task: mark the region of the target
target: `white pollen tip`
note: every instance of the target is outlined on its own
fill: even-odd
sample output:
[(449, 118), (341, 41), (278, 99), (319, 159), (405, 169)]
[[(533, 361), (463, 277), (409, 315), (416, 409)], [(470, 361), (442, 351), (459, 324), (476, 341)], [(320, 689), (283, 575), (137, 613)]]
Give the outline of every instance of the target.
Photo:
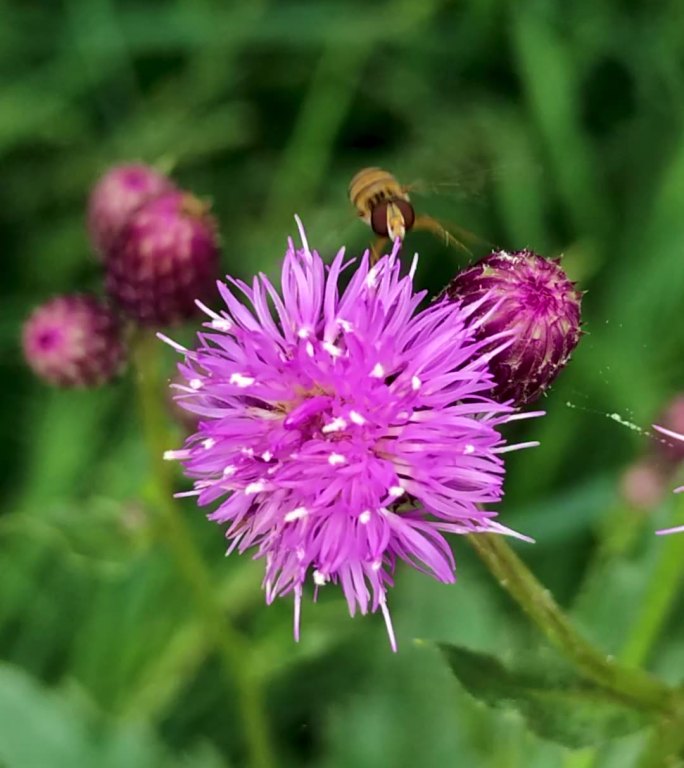
[(422, 383), (419, 377), (414, 375), (411, 380), (411, 386), (414, 391), (417, 391), (422, 385)]
[(266, 452), (262, 453), (261, 457), (264, 461), (269, 462), (273, 459), (273, 454), (269, 451), (264, 451)]
[(213, 448), (216, 443), (216, 441), (212, 438), (206, 438), (202, 443), (203, 447), (208, 450), (212, 448)]
[(313, 357), (315, 352), (313, 344), (309, 341), (310, 342), (307, 342), (305, 347), (306, 353), (309, 357)]
[(324, 342), (322, 346), (324, 350), (328, 352), (333, 358), (339, 358), (342, 354), (342, 350), (330, 342)]
[(191, 389), (197, 390), (201, 389), (203, 387), (203, 383), (201, 379), (197, 378), (194, 378), (189, 381), (189, 385)]
[(252, 495), (261, 492), (265, 490), (265, 485), (263, 481), (257, 481), (247, 485), (244, 491), (245, 495)]
[(366, 423), (366, 419), (360, 414), (356, 411), (352, 410), (349, 414), (350, 421), (356, 425), (361, 426)]
[(214, 319), (211, 323), (211, 325), (214, 329), (222, 331), (228, 331), (234, 326), (230, 320), (223, 318), (218, 319)]
[(305, 252), (308, 259), (311, 260), (313, 258), (310, 250), (308, 242), (302, 222), (298, 215), (296, 213), (294, 217), (298, 228), (301, 241)]
[(158, 332), (156, 335), (160, 340), (170, 346), (177, 351), (181, 353), (187, 353), (188, 349), (182, 345), (166, 336), (164, 333)]
[(396, 485), (389, 488), (389, 495), (395, 498), (397, 498), (403, 495), (405, 491), (400, 485)]
[(366, 286), (372, 288), (377, 285), (377, 277), (378, 271), (376, 265), (369, 270), (369, 271), (366, 277), (365, 282)]
[(166, 450), (163, 455), (163, 459), (168, 461), (189, 458), (190, 452), (186, 450)]
[(466, 444), (463, 449), (463, 453), (467, 455), (473, 454), (475, 452), (475, 448), (474, 445), (470, 444)]
[(346, 333), (350, 333), (353, 329), (353, 324), (348, 321), (341, 318), (337, 318), (337, 323)]
[(371, 511), (369, 510), (364, 510), (359, 516), (359, 520), (361, 524), (365, 525), (369, 523), (371, 518)]
[(347, 423), (342, 417), (337, 417), (327, 424), (322, 427), (321, 431), (326, 434), (343, 430), (347, 427)]
[(328, 463), (333, 466), (343, 464), (347, 461), (343, 455), (336, 453), (331, 453), (328, 458)]
[(236, 372), (230, 375), (229, 383), (237, 386), (241, 388), (246, 388), (254, 384), (255, 380), (253, 377), (247, 376), (238, 372)]
[(298, 330), (297, 334), (299, 338), (304, 339), (305, 339), (309, 338), (311, 331), (307, 328), (303, 327)]
[(299, 507), (287, 513), (284, 517), (284, 522), (292, 522), (305, 517), (308, 513), (308, 510), (304, 507)]
[(374, 378), (385, 378), (385, 369), (380, 363), (376, 363), (371, 372), (370, 376)]
[(382, 561), (380, 560), (375, 560), (371, 565), (371, 569), (375, 572), (379, 571), (382, 566)]
[(324, 586), (328, 582), (328, 578), (325, 574), (320, 571), (316, 569), (313, 573), (313, 581), (316, 586)]
[(227, 465), (223, 470), (223, 477), (229, 477), (236, 473), (236, 467), (233, 465)]

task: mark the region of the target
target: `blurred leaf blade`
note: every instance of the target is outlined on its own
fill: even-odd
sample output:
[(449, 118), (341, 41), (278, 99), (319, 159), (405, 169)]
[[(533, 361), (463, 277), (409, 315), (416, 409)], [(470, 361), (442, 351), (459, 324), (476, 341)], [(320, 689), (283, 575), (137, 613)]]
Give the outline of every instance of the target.
[(574, 749), (595, 745), (639, 731), (650, 723), (644, 714), (636, 711), (607, 692), (566, 671), (560, 674), (557, 667), (553, 669), (527, 663), (524, 668), (514, 669), (505, 666), (492, 656), (453, 645), (441, 644), (440, 649), (452, 672), (471, 695), (493, 708), (512, 707), (521, 714), (529, 728), (541, 737)]

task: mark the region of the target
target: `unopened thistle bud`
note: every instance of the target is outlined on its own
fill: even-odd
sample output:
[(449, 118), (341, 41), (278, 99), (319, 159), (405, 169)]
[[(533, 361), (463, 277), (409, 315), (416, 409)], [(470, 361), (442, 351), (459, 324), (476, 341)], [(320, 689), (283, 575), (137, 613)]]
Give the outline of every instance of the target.
[(665, 495), (667, 488), (667, 478), (661, 467), (650, 459), (643, 459), (629, 466), (621, 476), (619, 484), (620, 495), (625, 502), (635, 509), (646, 511), (653, 509), (661, 502)]
[[(580, 338), (580, 316), (581, 294), (567, 277), (558, 260), (548, 260), (530, 251), (511, 252), (497, 251), (457, 275), (444, 292), (450, 299), (459, 300), (463, 306), (482, 301), (477, 314), (486, 317), (477, 330), (478, 339), (489, 339), (504, 331), (510, 333), (510, 344), (491, 358), (490, 369), (495, 381), (493, 396), (501, 401), (510, 400), (517, 406), (531, 403), (547, 389), (568, 361)], [(492, 351), (503, 342), (500, 337), (490, 345)]]
[(154, 326), (169, 325), (183, 320), (197, 313), (195, 299), (205, 299), (215, 291), (219, 264), (218, 234), (215, 222), (208, 212), (208, 205), (186, 192), (170, 192), (162, 195), (144, 204), (132, 214), (123, 228), (107, 260), (106, 287), (113, 300), (131, 317), (141, 325)]
[(109, 381), (122, 369), (126, 356), (116, 316), (108, 306), (95, 297), (83, 295), (68, 295), (54, 298), (36, 309), (25, 323), (23, 330), (23, 349), (26, 361), (37, 376), (53, 385), (67, 387), (93, 387)]
[(145, 202), (175, 188), (171, 180), (151, 167), (143, 164), (128, 164), (111, 168), (98, 181), (92, 189), (88, 203), (87, 224), (89, 235), (94, 249), (101, 259), (105, 260), (123, 226), (133, 212)]

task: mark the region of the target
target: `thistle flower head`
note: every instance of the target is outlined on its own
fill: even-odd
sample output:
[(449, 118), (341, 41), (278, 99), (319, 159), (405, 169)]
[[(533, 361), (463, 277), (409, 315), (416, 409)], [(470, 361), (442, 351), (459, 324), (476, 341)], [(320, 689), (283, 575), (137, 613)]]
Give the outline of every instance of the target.
[(131, 214), (120, 233), (106, 263), (106, 286), (111, 297), (124, 311), (141, 325), (161, 326), (176, 323), (196, 314), (195, 300), (205, 298), (213, 291), (218, 270), (219, 256), (218, 237), (215, 221), (209, 214), (207, 205), (188, 193), (176, 191), (163, 194), (144, 204)]
[(125, 349), (119, 333), (119, 324), (111, 309), (95, 297), (77, 294), (57, 297), (37, 308), (25, 323), (23, 330), (23, 349), (26, 361), (36, 375), (52, 385), (67, 387), (90, 387), (99, 385), (113, 378), (122, 369), (126, 356)]
[(568, 361), (580, 338), (580, 314), (581, 294), (567, 277), (558, 260), (548, 260), (530, 251), (509, 252), (495, 251), (479, 262), (459, 273), (444, 291), (449, 298), (458, 300), (465, 306), (481, 302), (482, 310), (491, 309), (488, 320), (479, 326), (476, 337), (483, 339), (494, 337), (503, 332), (509, 332), (510, 344), (493, 358), (490, 368), (496, 383), (494, 395), (497, 399), (519, 405), (530, 403), (547, 389)]
[[(454, 561), (444, 533), (507, 532), (482, 505), (501, 499), (504, 465), (500, 454), (517, 446), (506, 446), (497, 428), (512, 417), (512, 409), (491, 399), (486, 340), (477, 342), (478, 308), (444, 302), (419, 309), (424, 294), (413, 291), (414, 266), (402, 277), (396, 249), (371, 268), (367, 254), (353, 270), (341, 251), (329, 267), (309, 248), (302, 232), (303, 248), (297, 251), (291, 241), (282, 268), (280, 293), (263, 274), (248, 285), (236, 279), (218, 286), (226, 308), (218, 313), (205, 308), (210, 318), (191, 352), (169, 342), (186, 355), (180, 369), (187, 383), (177, 388), (179, 403), (199, 416), (199, 427), (181, 450), (168, 452), (167, 458), (181, 460), (194, 488), (200, 506), (219, 502), (208, 518), (226, 526), (230, 552), (252, 550), (265, 560), (266, 601), (293, 592), (295, 603), (295, 636), (299, 633), (300, 606), (305, 583), (311, 581), (316, 589), (330, 582), (340, 585), (351, 613), (382, 610), (394, 648), (386, 595), (399, 559), (445, 583), (454, 581)], [(346, 288), (339, 287), (344, 270), (351, 272)]]
[(123, 226), (131, 214), (143, 203), (163, 193), (175, 189), (172, 181), (154, 169), (144, 164), (128, 164), (113, 167), (100, 178), (93, 188), (89, 197), (87, 217), (87, 226), (92, 245), (100, 257), (105, 260)]

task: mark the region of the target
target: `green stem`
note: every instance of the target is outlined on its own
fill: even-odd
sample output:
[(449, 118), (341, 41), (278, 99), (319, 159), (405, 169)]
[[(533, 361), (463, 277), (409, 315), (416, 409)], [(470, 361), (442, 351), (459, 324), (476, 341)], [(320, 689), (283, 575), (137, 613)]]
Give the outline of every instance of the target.
[(549, 593), (517, 556), (501, 536), (485, 534), (471, 534), (467, 538), (485, 564), (502, 586), (520, 606), (546, 637), (583, 675), (599, 684), (633, 705), (643, 710), (670, 716), (677, 713), (680, 705), (675, 691), (641, 670), (624, 666), (596, 648), (577, 631)]
[[(666, 622), (675, 599), (679, 592), (684, 574), (684, 534), (677, 534), (663, 537), (662, 547), (645, 592), (640, 602), (640, 609), (626, 642), (618, 657), (624, 663), (629, 666), (637, 666), (643, 663)], [(684, 522), (684, 500), (680, 498), (672, 524), (677, 525)]]
[(682, 719), (664, 720), (652, 729), (645, 747), (636, 764), (636, 768), (682, 768), (684, 762), (679, 755), (684, 745), (684, 730)]
[[(645, 591), (640, 601), (637, 615), (623, 647), (616, 657), (628, 667), (638, 667), (646, 660), (667, 619), (684, 577), (684, 534), (665, 537)], [(667, 764), (657, 762), (665, 745), (673, 742), (679, 733), (684, 735), (684, 725), (680, 719), (668, 721), (656, 729), (641, 759), (640, 766), (661, 765)], [(598, 754), (597, 750), (590, 750), (586, 754), (569, 756), (564, 763), (564, 768), (591, 768), (597, 764)], [(684, 500), (680, 500), (670, 525), (678, 525), (684, 522)], [(665, 728), (667, 738), (659, 738), (658, 734)], [(667, 723), (676, 723), (668, 729)]]
[(275, 763), (271, 750), (259, 681), (250, 669), (250, 649), (242, 637), (231, 625), (216, 598), (213, 579), (194, 543), (192, 533), (173, 498), (173, 477), (170, 464), (163, 459), (164, 451), (170, 448), (161, 375), (161, 344), (151, 332), (139, 331), (132, 344), (136, 384), (145, 438), (150, 455), (154, 481), (154, 504), (159, 515), (157, 529), (176, 561), (179, 571), (194, 594), (196, 604), (206, 624), (206, 629), (219, 651), (224, 669), (235, 684), (245, 740), (252, 768), (271, 768)]

